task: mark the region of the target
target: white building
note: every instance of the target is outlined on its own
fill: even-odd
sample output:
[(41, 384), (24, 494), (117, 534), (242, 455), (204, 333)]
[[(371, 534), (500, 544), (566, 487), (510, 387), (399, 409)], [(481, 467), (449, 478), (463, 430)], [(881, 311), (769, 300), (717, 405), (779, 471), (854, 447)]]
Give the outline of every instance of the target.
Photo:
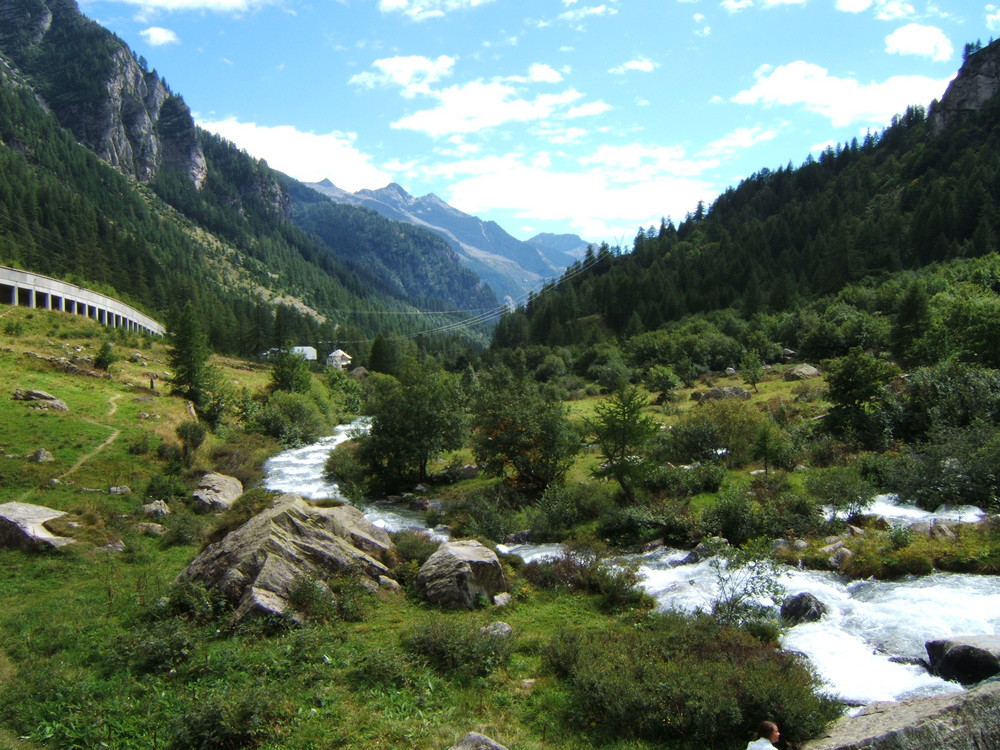
[(341, 349), (338, 349), (331, 353), (326, 360), (326, 365), (336, 369), (343, 370), (347, 368), (350, 364), (352, 357)]
[(316, 361), (318, 358), (317, 350), (313, 347), (309, 346), (293, 346), (290, 350), (291, 353), (301, 357), (307, 361)]

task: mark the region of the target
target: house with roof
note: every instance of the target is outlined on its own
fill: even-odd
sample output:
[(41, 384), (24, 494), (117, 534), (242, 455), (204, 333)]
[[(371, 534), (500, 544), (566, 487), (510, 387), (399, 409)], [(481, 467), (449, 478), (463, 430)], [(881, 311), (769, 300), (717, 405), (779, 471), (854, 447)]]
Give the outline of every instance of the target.
[(329, 354), (326, 360), (326, 365), (329, 367), (344, 371), (350, 364), (352, 357), (341, 349), (338, 349)]

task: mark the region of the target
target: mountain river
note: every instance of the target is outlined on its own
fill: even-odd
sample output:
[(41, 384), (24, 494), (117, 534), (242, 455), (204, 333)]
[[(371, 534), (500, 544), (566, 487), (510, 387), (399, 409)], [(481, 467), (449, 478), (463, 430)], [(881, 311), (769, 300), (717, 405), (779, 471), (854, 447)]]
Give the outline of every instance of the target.
[[(828, 612), (820, 621), (793, 626), (782, 637), (782, 646), (806, 654), (829, 691), (849, 703), (856, 704), (954, 692), (961, 687), (928, 674), (924, 668), (906, 661), (925, 658), (924, 641), (951, 636), (1000, 633), (1000, 576), (942, 573), (896, 581), (848, 580), (835, 573), (787, 568), (782, 581), (787, 593), (811, 592), (826, 605)], [(692, 610), (709, 607), (715, 593), (715, 577), (707, 561), (683, 566), (672, 565), (688, 554), (683, 550), (664, 548), (629, 558), (638, 563), (644, 587), (664, 609)], [(276, 455), (265, 464), (265, 487), (311, 498), (341, 497), (337, 485), (323, 479), (325, 458), (335, 446), (348, 439), (358, 423), (339, 426), (334, 434), (315, 443)], [(878, 496), (868, 510), (898, 522), (944, 517), (971, 521), (983, 515), (977, 508), (940, 509), (936, 514), (894, 504), (890, 496)], [(421, 514), (375, 504), (362, 508), (370, 521), (390, 531), (425, 527)], [(561, 553), (558, 545), (524, 545), (499, 548), (528, 561)]]

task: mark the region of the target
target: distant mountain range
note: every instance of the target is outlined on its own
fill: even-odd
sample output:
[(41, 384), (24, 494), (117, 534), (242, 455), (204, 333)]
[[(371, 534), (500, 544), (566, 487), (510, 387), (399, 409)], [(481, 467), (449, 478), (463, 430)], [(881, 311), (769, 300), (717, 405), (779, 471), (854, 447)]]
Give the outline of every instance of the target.
[(515, 299), (538, 287), (546, 280), (558, 276), (565, 268), (584, 255), (588, 244), (578, 236), (570, 234), (540, 234), (526, 241), (517, 240), (497, 224), (460, 211), (433, 194), (415, 198), (396, 182), (375, 190), (367, 189), (352, 193), (339, 188), (328, 180), (306, 185), (334, 202), (368, 208), (388, 218), (426, 228), (445, 239), (466, 266), (474, 272), (501, 297)]

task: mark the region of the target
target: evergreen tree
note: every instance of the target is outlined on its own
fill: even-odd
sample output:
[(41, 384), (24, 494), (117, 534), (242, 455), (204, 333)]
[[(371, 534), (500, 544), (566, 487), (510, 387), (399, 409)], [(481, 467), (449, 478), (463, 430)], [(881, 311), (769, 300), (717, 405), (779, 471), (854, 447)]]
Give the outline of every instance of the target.
[(172, 391), (189, 399), (199, 408), (207, 403), (213, 371), (208, 362), (210, 354), (207, 337), (201, 325), (200, 319), (191, 302), (187, 302), (177, 316), (169, 333), (170, 341), (167, 357), (172, 371), (171, 379)]

